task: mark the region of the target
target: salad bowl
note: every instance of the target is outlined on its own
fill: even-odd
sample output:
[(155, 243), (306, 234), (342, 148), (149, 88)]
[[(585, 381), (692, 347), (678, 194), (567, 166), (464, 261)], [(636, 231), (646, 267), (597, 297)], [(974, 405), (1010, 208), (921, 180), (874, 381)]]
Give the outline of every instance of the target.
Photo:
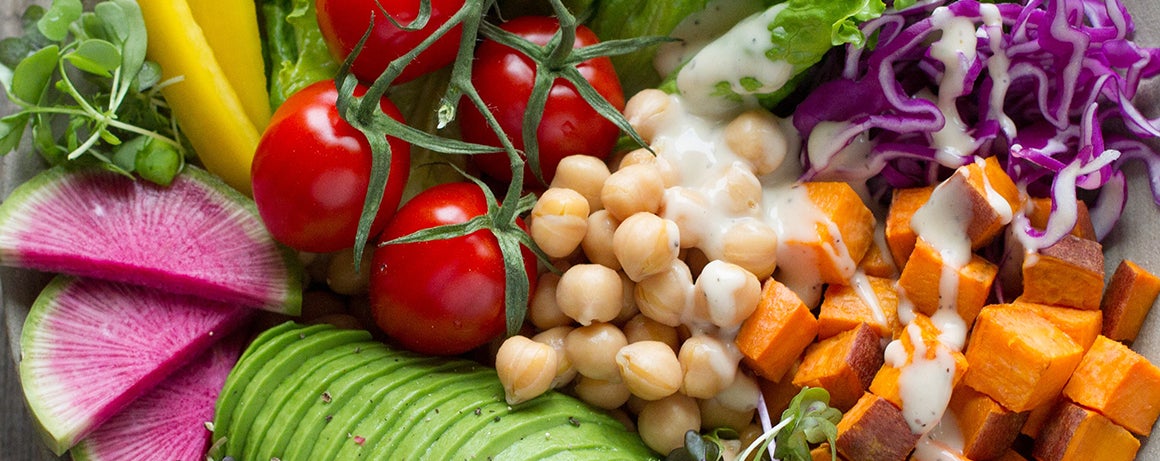
[[(0, 459), (37, 461), (56, 459), (42, 444), (24, 402), (16, 371), (16, 364), (20, 358), (19, 338), (29, 307), (50, 277), (46, 274), (19, 269), (0, 267), (0, 311), (3, 317), (3, 329), (0, 333), (7, 357), (0, 369), (1, 398), (0, 417)], [(1103, 241), (1108, 276), (1122, 259), (1129, 259), (1154, 273), (1160, 272), (1160, 206), (1153, 201), (1148, 189), (1148, 176), (1140, 162), (1128, 165), (1129, 197), (1122, 217), (1117, 225)], [(0, 200), (8, 195), (13, 189), (45, 167), (44, 162), (34, 153), (23, 151), (0, 157)], [(1160, 3), (1155, 0), (1124, 0), (1136, 23), (1135, 41), (1147, 46), (1160, 46)], [(1160, 315), (1150, 315), (1132, 347), (1155, 363), (1160, 363)], [(48, 0), (0, 0), (0, 36), (8, 36), (18, 33), (20, 14), (29, 3), (47, 4)], [(1150, 117), (1160, 117), (1160, 77), (1144, 83), (1137, 97), (1137, 105)], [(1160, 443), (1147, 438), (1143, 443), (1137, 459), (1160, 459)], [(15, 109), (4, 99), (0, 97), (0, 115), (10, 113)], [(1160, 140), (1153, 139), (1152, 147), (1160, 152)], [(1153, 429), (1153, 436), (1160, 435), (1160, 430)]]

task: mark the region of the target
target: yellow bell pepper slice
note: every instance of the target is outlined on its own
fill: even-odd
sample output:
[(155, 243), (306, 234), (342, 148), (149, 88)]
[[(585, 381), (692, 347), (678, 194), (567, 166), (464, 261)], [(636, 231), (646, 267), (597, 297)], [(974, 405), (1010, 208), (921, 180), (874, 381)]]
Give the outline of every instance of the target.
[[(191, 9), (185, 0), (140, 0), (140, 5), (149, 35), (147, 57), (161, 65), (163, 81), (180, 76), (180, 81), (168, 84), (162, 90), (182, 131), (207, 169), (220, 177), (233, 187), (248, 195), (252, 194), (250, 173), (252, 160), (260, 137), (260, 131), (250, 119), (239, 97), (216, 58), (203, 31), (196, 22)], [(264, 88), (261, 97), (266, 98)]]
[(265, 130), (271, 115), (270, 105), (255, 2), (251, 0), (187, 0), (194, 19), (201, 30), (219, 65), (233, 88), (252, 123), (260, 130)]

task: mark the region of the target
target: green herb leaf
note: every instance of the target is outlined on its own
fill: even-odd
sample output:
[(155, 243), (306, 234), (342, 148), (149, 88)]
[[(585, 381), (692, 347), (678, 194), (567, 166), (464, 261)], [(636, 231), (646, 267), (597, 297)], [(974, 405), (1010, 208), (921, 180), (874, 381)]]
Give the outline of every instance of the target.
[(59, 48), (55, 45), (51, 45), (40, 50), (27, 57), (16, 66), (13, 73), (10, 94), (16, 98), (16, 103), (31, 104), (38, 103), (45, 91), (60, 59)]
[(14, 150), (18, 147), (26, 127), (29, 121), (29, 116), (24, 113), (18, 113), (0, 118), (0, 155), (5, 154)]
[(105, 77), (111, 77), (113, 72), (121, 65), (121, 54), (117, 47), (111, 43), (100, 39), (91, 39), (83, 42), (73, 51), (64, 56), (72, 65), (81, 70), (89, 73)]
[(68, 35), (70, 25), (80, 17), (83, 10), (83, 6), (80, 0), (54, 0), (51, 6), (37, 23), (37, 28), (43, 36), (53, 41), (63, 41)]
[(138, 151), (135, 160), (134, 170), (143, 178), (151, 182), (164, 186), (169, 186), (183, 166), (184, 160), (181, 154), (173, 145), (142, 136), (136, 139), (147, 138), (142, 149)]

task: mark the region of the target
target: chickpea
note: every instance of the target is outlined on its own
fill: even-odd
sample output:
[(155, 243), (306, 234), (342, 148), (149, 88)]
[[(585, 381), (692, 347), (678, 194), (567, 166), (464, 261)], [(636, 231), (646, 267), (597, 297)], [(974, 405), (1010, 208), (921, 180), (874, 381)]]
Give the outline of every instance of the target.
[(739, 432), (739, 439), (742, 447), (747, 447), (754, 443), (764, 432), (764, 430), (761, 425), (755, 422), (750, 424)]
[(571, 189), (561, 188), (549, 188), (540, 197), (531, 211), (530, 234), (534, 240), (548, 256), (555, 258), (566, 257), (576, 250), (587, 231), (589, 204), (586, 198), (578, 192)]
[(701, 427), (700, 412), (695, 399), (678, 393), (659, 400), (648, 402), (638, 415), (638, 431), (643, 440), (650, 448), (659, 453), (668, 453), (677, 448), (684, 446), (684, 434), (690, 430), (700, 431)]
[(630, 319), (639, 314), (639, 310), (635, 301), (635, 287), (636, 283), (629, 279), (623, 271), (617, 273), (621, 280), (622, 291), (621, 296), (621, 308), (616, 318), (611, 322), (621, 327)]
[(655, 165), (658, 157), (648, 149), (642, 147), (630, 151), (622, 156), (619, 160), (617, 169), (623, 169), (631, 165), (641, 164), (650, 165)]
[(327, 285), (336, 293), (347, 295), (357, 295), (366, 293), (369, 286), (371, 264), (372, 246), (369, 246), (363, 251), (358, 272), (354, 271), (354, 260), (353, 249), (347, 249), (336, 252), (328, 262), (326, 274)]
[(573, 388), (573, 392), (583, 401), (597, 407), (608, 410), (618, 408), (628, 401), (630, 394), (629, 388), (623, 382), (613, 382), (595, 379), (584, 376), (580, 376)]
[(659, 215), (664, 218), (673, 221), (677, 226), (680, 239), (680, 247), (684, 249), (699, 246), (706, 233), (706, 225), (710, 220), (709, 214), (710, 206), (704, 194), (695, 189), (677, 186), (666, 189), (663, 195)]
[(622, 221), (635, 213), (642, 212), (655, 213), (659, 208), (661, 199), (664, 189), (664, 183), (660, 170), (654, 164), (640, 164), (627, 166), (612, 173), (605, 182), (601, 192), (601, 199), (604, 206), (615, 218)]
[(723, 405), (716, 399), (703, 399), (698, 401), (701, 417), (703, 429), (708, 430), (725, 427), (739, 432), (746, 428), (753, 420), (755, 410), (741, 411), (734, 410)]
[(726, 408), (740, 412), (756, 410), (758, 401), (762, 391), (756, 379), (748, 374), (738, 371), (732, 383), (713, 398)]
[(527, 316), (530, 322), (538, 329), (545, 330), (555, 327), (572, 324), (572, 319), (562, 312), (556, 300), (558, 285), (561, 277), (553, 273), (549, 272), (540, 275), (530, 301)]
[(619, 225), (619, 221), (612, 217), (611, 213), (602, 209), (594, 212), (588, 216), (587, 232), (581, 241), (581, 247), (588, 260), (594, 263), (600, 264), (615, 270), (621, 269), (621, 265), (613, 251), (613, 237), (616, 229)]
[(621, 310), (623, 291), (619, 274), (614, 270), (598, 264), (580, 264), (571, 267), (561, 277), (556, 290), (556, 302), (562, 312), (582, 325), (589, 325), (595, 322), (608, 322), (616, 318)]
[(579, 374), (591, 378), (615, 382), (620, 382), (619, 372), (615, 359), (616, 353), (628, 343), (622, 331), (613, 325), (606, 323), (594, 323), (573, 330), (566, 335), (564, 344), (567, 357)]
[(627, 101), (624, 112), (626, 118), (639, 135), (647, 142), (651, 142), (659, 130), (666, 122), (666, 116), (673, 101), (669, 95), (660, 90), (652, 89), (647, 89), (638, 93)]
[(623, 330), (630, 345), (637, 342), (644, 341), (658, 341), (667, 345), (674, 353), (679, 350), (678, 336), (676, 328), (656, 321), (643, 314), (638, 314), (625, 323)]
[(623, 269), (631, 280), (638, 282), (650, 276), (665, 271), (672, 261), (677, 259), (680, 248), (679, 232), (675, 223), (650, 213), (641, 212), (633, 215), (623, 221), (614, 234), (613, 241), (613, 250)]
[(652, 276), (637, 283), (635, 294), (636, 304), (642, 314), (657, 322), (672, 327), (681, 325), (685, 311), (691, 307), (693, 290), (693, 280), (688, 268), (683, 261), (676, 259), (670, 263), (668, 270)]
[(728, 352), (726, 343), (711, 336), (701, 334), (692, 336), (682, 344), (678, 357), (685, 374), (681, 390), (685, 394), (691, 397), (706, 399), (712, 398), (732, 384), (737, 373), (739, 359)]
[(739, 163), (735, 163), (728, 168), (723, 176), (717, 180), (715, 184), (716, 206), (735, 214), (753, 215), (757, 213), (762, 199), (763, 189), (757, 177), (751, 172), (741, 167)]
[(526, 337), (517, 335), (509, 338), (501, 345), (496, 355), (496, 367), (499, 378), (504, 387), (506, 402), (513, 405), (535, 398), (549, 389), (558, 369), (556, 353), (550, 345), (533, 341)]
[(568, 358), (565, 349), (565, 337), (574, 329), (570, 326), (559, 326), (541, 332), (534, 335), (531, 339), (537, 342), (547, 344), (555, 350), (557, 358), (557, 369), (556, 376), (553, 380), (551, 388), (559, 388), (569, 383), (577, 376), (577, 371)]
[(771, 226), (757, 219), (742, 219), (727, 229), (723, 237), (723, 253), (721, 259), (742, 267), (754, 274), (759, 279), (764, 279), (772, 275), (776, 267), (778, 241), (777, 234)]
[(657, 341), (640, 341), (625, 346), (615, 356), (622, 380), (633, 394), (647, 400), (657, 400), (676, 393), (680, 388), (682, 381), (681, 365), (672, 349), (664, 343)]
[(752, 110), (743, 113), (730, 122), (725, 128), (724, 137), (728, 148), (744, 159), (752, 166), (754, 173), (764, 175), (776, 170), (783, 162), (789, 151), (789, 143), (776, 118), (768, 112), (763, 110)]
[(755, 311), (761, 296), (761, 286), (756, 276), (740, 266), (720, 260), (707, 263), (694, 285), (694, 294), (695, 312), (698, 317), (724, 329), (735, 329)]
[(347, 312), (347, 304), (345, 299), (331, 291), (322, 289), (313, 289), (304, 292), (302, 298), (302, 306), (300, 316), (301, 320), (310, 320), (319, 317), (332, 314), (339, 314)]
[(604, 183), (611, 174), (609, 168), (600, 158), (586, 155), (571, 155), (563, 158), (558, 165), (555, 175), (549, 188), (564, 188), (573, 190), (585, 197), (588, 202), (590, 211), (603, 210), (603, 206), (600, 195)]

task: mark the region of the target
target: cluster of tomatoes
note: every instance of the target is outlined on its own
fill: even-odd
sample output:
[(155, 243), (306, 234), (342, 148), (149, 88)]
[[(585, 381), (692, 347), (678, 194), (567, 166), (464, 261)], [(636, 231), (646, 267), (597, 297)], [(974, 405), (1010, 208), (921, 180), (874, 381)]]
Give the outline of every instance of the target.
[[(335, 106), (339, 95), (333, 81), (322, 81), (295, 93), (276, 111), (257, 149), (252, 172), (254, 197), (262, 217), (273, 237), (299, 251), (325, 253), (352, 247), (371, 175), (372, 150), (363, 134), (343, 120)], [(475, 348), (501, 335), (505, 328), (505, 265), (496, 237), (485, 229), (462, 237), (416, 243), (375, 245), (369, 294), (377, 324), (390, 336), (415, 351), (454, 355)], [(318, 23), (333, 55), (344, 60), (362, 37), (374, 12), (373, 30), (351, 69), (361, 82), (373, 82), (391, 61), (411, 50), (460, 10), (464, 0), (433, 0), (430, 21), (420, 30), (404, 30), (383, 17), (376, 0), (317, 0)], [(374, 245), (426, 228), (465, 222), (488, 211), (487, 199), (479, 186), (471, 183), (444, 184), (424, 191), (398, 208), (410, 168), (408, 143), (391, 137), (391, 169), (378, 213), (371, 228)], [(550, 182), (559, 160), (573, 154), (606, 155), (613, 149), (620, 130), (595, 112), (570, 83), (558, 79), (551, 89), (538, 132), (539, 156), (545, 180)], [(515, 147), (523, 147), (522, 122), (536, 76), (537, 62), (512, 48), (485, 39), (476, 46), (471, 81)], [(410, 62), (394, 83), (402, 83), (447, 66), (456, 59), (462, 33), (458, 25)], [(597, 58), (577, 65), (578, 71), (615, 107), (623, 110), (624, 98), (617, 77), (608, 58)], [(502, 23), (500, 27), (543, 47), (560, 27), (553, 17), (521, 17)], [(460, 127), (464, 141), (499, 146), (498, 137), (471, 103), (460, 104)], [(471, 156), (477, 169), (497, 181), (511, 181), (511, 164), (504, 153)], [(418, 2), (385, 2), (381, 4), (398, 24), (408, 24), (418, 14)], [(574, 44), (577, 48), (597, 43), (596, 35), (581, 25)], [(533, 284), (537, 273), (534, 254), (524, 249), (524, 266)], [(402, 122), (402, 115), (390, 100), (382, 98), (383, 112)]]

